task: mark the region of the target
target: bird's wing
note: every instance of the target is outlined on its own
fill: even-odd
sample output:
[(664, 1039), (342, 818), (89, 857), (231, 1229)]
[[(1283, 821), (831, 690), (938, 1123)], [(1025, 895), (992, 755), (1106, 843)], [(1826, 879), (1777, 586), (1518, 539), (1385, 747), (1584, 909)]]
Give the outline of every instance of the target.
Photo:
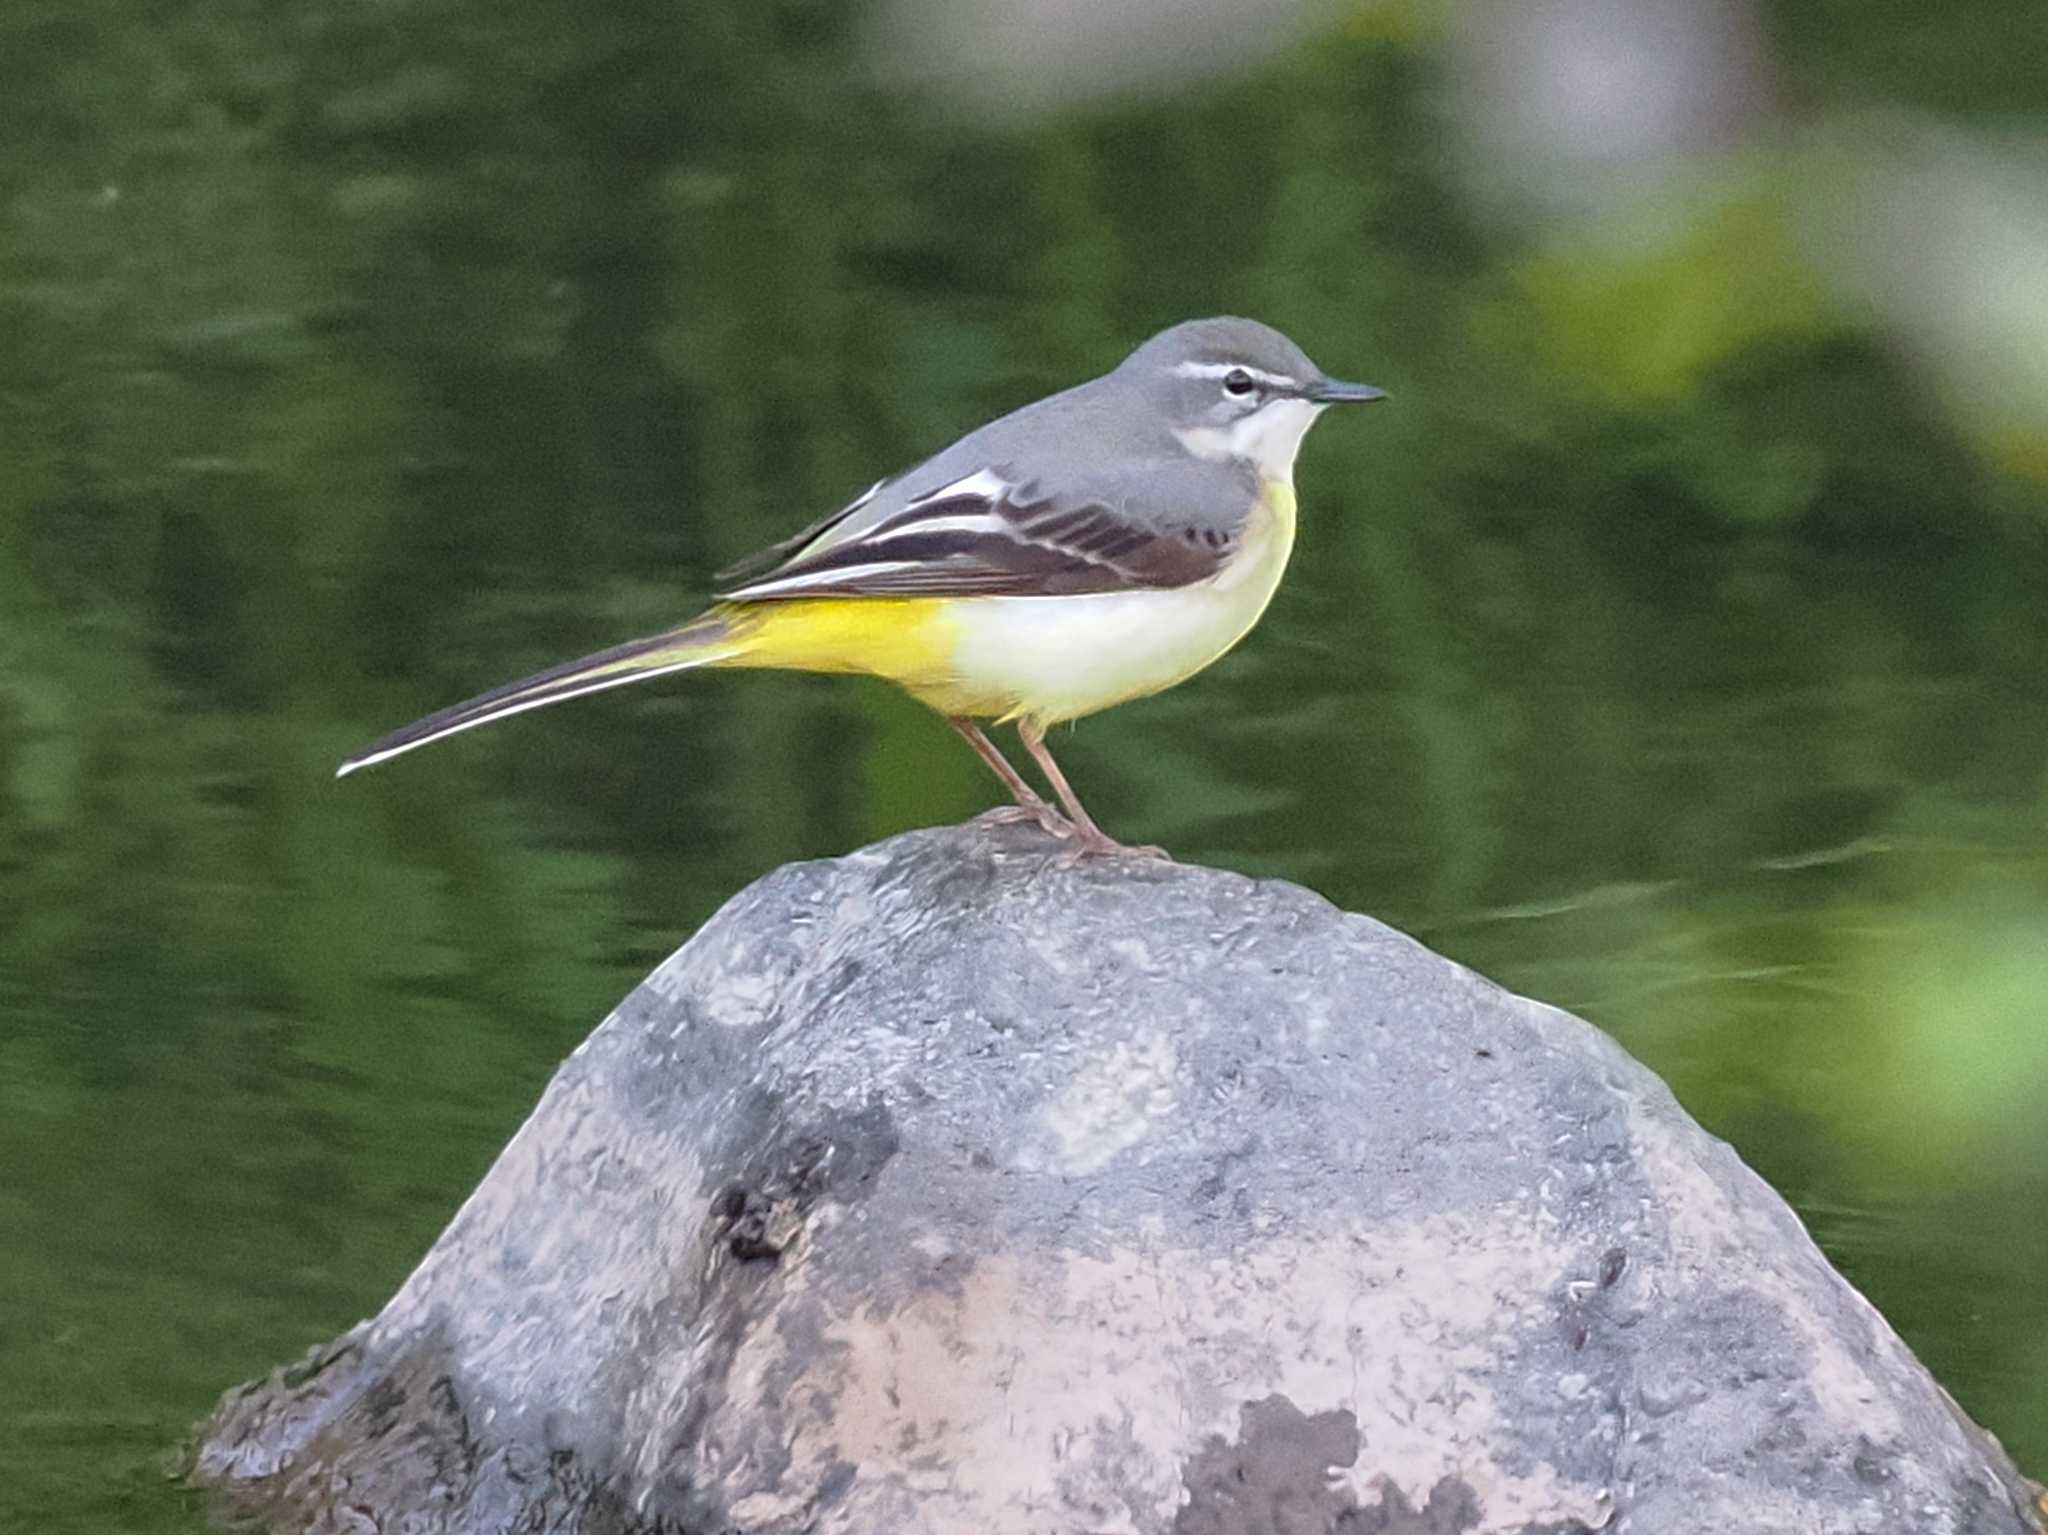
[(722, 585), (729, 586), (747, 581), (785, 563), (800, 551), (817, 543), (853, 518), (871, 503), (887, 482), (880, 479), (861, 496), (789, 537), (745, 557), (717, 573), (715, 579)]
[(789, 545), (786, 559), (720, 594), (730, 601), (763, 601), (820, 596), (1059, 595), (1187, 585), (1215, 575), (1238, 548), (1255, 496), (1256, 484), (1223, 465), (1167, 458), (1095, 484), (1058, 484), (1048, 476), (1027, 476), (996, 467), (981, 467), (919, 494), (889, 498), (854, 525), (845, 525), (843, 514)]

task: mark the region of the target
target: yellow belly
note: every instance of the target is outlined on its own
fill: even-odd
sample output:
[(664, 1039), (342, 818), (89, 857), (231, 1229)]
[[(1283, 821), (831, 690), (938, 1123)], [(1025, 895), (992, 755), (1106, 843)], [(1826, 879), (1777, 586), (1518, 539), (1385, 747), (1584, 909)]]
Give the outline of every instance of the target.
[(1276, 589), (1290, 555), (1295, 529), (1295, 498), (1290, 485), (1269, 482), (1236, 556), (1214, 578), (1185, 587), (1045, 597), (819, 598), (750, 605), (740, 611), (743, 645), (724, 665), (874, 674), (897, 683), (930, 707), (949, 715), (1061, 723), (1176, 685), (1221, 657), (1254, 626)]

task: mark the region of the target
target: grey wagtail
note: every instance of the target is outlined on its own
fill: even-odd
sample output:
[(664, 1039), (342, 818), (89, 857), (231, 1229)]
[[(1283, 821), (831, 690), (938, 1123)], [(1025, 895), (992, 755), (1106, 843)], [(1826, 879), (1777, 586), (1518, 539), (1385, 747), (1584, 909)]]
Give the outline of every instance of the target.
[[(1328, 405), (1382, 399), (1382, 390), (1327, 378), (1286, 335), (1244, 318), (1186, 321), (1149, 339), (1112, 372), (993, 421), (808, 528), (720, 575), (728, 585), (710, 608), (681, 627), (565, 663), (455, 705), (389, 734), (340, 765), (342, 775), (479, 724), (565, 699), (699, 666), (874, 674), (896, 683), (943, 716), (1005, 784), (1018, 806), (1006, 816), (1033, 820), (1078, 855), (1124, 852), (1086, 812), (1044, 743), (1046, 728), (1176, 685), (1220, 658), (1252, 628), (1277, 587), (1295, 539), (1294, 461), (1304, 434)], [(1013, 722), (1065, 809), (1063, 817), (1022, 778), (977, 721)]]

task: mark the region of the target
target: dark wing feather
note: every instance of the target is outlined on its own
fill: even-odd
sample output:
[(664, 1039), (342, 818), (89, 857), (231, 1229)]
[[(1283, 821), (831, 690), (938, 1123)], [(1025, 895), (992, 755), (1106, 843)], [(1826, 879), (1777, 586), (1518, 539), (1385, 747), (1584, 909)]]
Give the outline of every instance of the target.
[(886, 481), (878, 481), (861, 496), (789, 537), (746, 556), (716, 573), (714, 580), (723, 587), (742, 583), (784, 564), (870, 503)]
[[(1187, 585), (1216, 575), (1242, 538), (1243, 517), (1226, 527), (1197, 517), (1149, 516), (1103, 498), (1069, 498), (1006, 482), (1000, 494), (963, 494), (922, 501), (857, 538), (794, 557), (774, 570), (723, 593), (731, 601), (767, 601), (819, 596), (1059, 595)], [(1252, 504), (1248, 486), (1243, 505)]]

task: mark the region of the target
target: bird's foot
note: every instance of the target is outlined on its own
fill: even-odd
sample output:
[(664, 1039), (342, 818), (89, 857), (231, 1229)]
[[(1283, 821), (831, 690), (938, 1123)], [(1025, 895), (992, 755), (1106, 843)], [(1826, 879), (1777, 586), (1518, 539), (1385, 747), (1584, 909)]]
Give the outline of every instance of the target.
[(1072, 823), (1049, 806), (1032, 807), (1019, 804), (996, 807), (981, 813), (976, 819), (990, 825), (1006, 825), (1035, 824), (1050, 836), (1063, 842), (1075, 834), (1076, 829)]
[(1128, 845), (1119, 843), (1093, 825), (1074, 827), (1057, 857), (1061, 867), (1072, 867), (1093, 858), (1103, 858), (1172, 861), (1171, 856), (1161, 847), (1154, 845)]
[(991, 808), (975, 818), (982, 823), (994, 826), (1034, 824), (1062, 845), (1056, 857), (1062, 867), (1070, 867), (1092, 858), (1129, 858), (1172, 862), (1171, 856), (1164, 849), (1155, 845), (1126, 845), (1115, 841), (1093, 824), (1074, 822), (1048, 805), (1035, 807), (1016, 804)]

